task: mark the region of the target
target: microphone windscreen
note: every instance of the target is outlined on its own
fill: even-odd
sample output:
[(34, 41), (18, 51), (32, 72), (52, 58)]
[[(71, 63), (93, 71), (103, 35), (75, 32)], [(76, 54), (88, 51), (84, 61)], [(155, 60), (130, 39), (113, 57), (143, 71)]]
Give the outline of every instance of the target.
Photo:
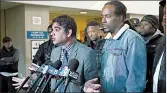
[(71, 59), (69, 62), (68, 67), (70, 70), (75, 72), (77, 69), (79, 65), (79, 61), (76, 59)]
[(63, 63), (59, 60), (55, 61), (54, 63), (50, 64), (51, 66), (58, 70), (61, 66), (62, 64)]

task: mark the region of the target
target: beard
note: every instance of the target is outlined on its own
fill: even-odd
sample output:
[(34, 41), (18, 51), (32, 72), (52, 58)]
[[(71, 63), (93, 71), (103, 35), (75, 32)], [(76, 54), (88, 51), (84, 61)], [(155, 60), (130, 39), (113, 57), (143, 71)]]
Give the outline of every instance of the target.
[(107, 25), (103, 25), (101, 30), (105, 33), (111, 32), (110, 31), (109, 26)]
[(157, 31), (153, 32), (147, 32), (141, 31), (143, 32), (139, 32), (140, 35), (144, 37), (148, 37), (154, 35), (154, 33)]
[(117, 24), (113, 24), (111, 25), (103, 25), (103, 29), (104, 33), (106, 33), (110, 32), (111, 34), (117, 32), (115, 31), (118, 25)]

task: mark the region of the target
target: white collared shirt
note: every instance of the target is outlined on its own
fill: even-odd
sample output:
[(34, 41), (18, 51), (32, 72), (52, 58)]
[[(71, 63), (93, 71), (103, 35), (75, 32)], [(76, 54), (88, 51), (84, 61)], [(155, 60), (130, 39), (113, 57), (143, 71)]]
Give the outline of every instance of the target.
[(157, 92), (157, 90), (158, 86), (157, 88), (158, 82), (158, 78), (161, 64), (162, 58), (164, 54), (164, 52), (163, 52), (157, 65), (156, 68), (153, 78), (153, 92)]

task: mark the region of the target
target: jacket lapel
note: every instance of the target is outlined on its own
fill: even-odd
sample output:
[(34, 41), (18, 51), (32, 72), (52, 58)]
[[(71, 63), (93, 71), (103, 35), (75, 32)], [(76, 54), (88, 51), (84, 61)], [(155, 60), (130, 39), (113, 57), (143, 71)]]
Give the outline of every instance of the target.
[(57, 55), (53, 58), (56, 60), (60, 60), (61, 51), (61, 47), (57, 47), (54, 52), (54, 54)]

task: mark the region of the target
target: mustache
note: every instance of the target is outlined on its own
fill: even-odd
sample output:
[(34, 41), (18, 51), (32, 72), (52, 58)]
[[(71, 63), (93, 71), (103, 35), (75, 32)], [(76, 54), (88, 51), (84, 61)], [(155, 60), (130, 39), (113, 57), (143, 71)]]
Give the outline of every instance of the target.
[(100, 30), (104, 31), (104, 27), (100, 27)]
[(101, 23), (99, 27), (100, 29), (100, 30), (104, 31), (105, 27), (108, 27), (108, 25), (102, 24)]
[(103, 23), (100, 27), (100, 31), (101, 30), (104, 32), (109, 32), (109, 26), (104, 24)]

